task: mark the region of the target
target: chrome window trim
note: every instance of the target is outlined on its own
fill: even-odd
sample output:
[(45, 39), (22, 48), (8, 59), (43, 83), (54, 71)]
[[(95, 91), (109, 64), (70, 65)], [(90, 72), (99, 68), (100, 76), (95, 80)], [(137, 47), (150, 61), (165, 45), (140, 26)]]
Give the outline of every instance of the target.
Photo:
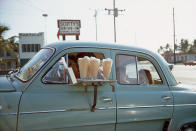
[(139, 85), (139, 78), (138, 65), (138, 56), (134, 56), (136, 57), (135, 62), (136, 60), (136, 68), (137, 78), (137, 82)]
[[(51, 48), (55, 49), (55, 51), (51, 58), (45, 63), (47, 63), (53, 58), (57, 56), (59, 54), (68, 49), (77, 48), (92, 48), (103, 49), (116, 50), (125, 51), (129, 51), (138, 53), (142, 53), (151, 57), (156, 61), (159, 66), (162, 73), (166, 81), (166, 83), (169, 87), (174, 85), (170, 85), (170, 84), (164, 72), (163, 73), (163, 69), (159, 62), (155, 57), (147, 53), (142, 51), (132, 50), (123, 49), (113, 48), (96, 47), (87, 46), (74, 46), (66, 48), (65, 48), (61, 50), (56, 54), (55, 55), (56, 49), (55, 47), (45, 47), (47, 48)], [(34, 78), (37, 77), (37, 76), (39, 73), (47, 64), (46, 64), (43, 66), (42, 67), (35, 75)], [(30, 85), (33, 79), (30, 79), (31, 81), (26, 87), (24, 87), (23, 91), (25, 91), (29, 86)]]
[[(57, 81), (46, 82), (45, 83), (43, 79), (46, 75), (52, 68), (60, 59), (61, 59), (62, 55), (60, 58), (56, 60), (56, 61), (52, 66), (48, 68), (46, 72), (41, 76), (41, 82), (44, 84), (60, 84), (58, 85), (63, 84), (70, 85), (70, 83), (66, 82), (67, 83), (63, 82), (65, 83)], [(66, 62), (68, 62), (68, 55), (71, 53), (83, 53), (83, 51), (74, 51), (72, 52), (73, 51), (66, 53), (62, 56), (67, 57), (66, 58)], [(104, 52), (99, 51), (95, 52), (90, 51), (90, 53), (96, 53), (103, 54), (103, 57), (106, 58)], [(59, 53), (54, 56), (55, 57), (61, 53), (62, 51), (59, 52)], [(66, 76), (67, 78), (68, 80), (68, 76)], [(64, 49), (65, 50), (68, 48)], [(67, 64), (68, 66), (68, 63)]]
[(153, 56), (152, 55), (142, 51), (132, 50), (123, 49), (115, 48), (110, 48), (98, 47), (84, 46), (73, 46), (71, 47), (65, 48), (60, 51), (59, 52), (57, 55), (65, 50), (75, 48), (94, 48), (103, 49), (116, 50), (125, 51), (129, 51), (133, 52), (140, 53), (147, 55), (151, 57), (155, 60), (159, 66), (164, 77), (166, 81), (166, 84), (169, 86), (173, 86), (175, 85), (170, 85), (170, 84), (166, 76), (165, 77), (165, 72), (164, 74), (163, 69), (159, 62), (158, 60), (157, 62), (157, 59)]

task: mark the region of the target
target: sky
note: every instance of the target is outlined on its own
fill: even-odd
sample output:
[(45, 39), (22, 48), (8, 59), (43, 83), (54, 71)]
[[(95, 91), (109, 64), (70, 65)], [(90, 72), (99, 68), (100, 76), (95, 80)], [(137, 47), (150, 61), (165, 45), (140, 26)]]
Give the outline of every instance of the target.
[[(57, 25), (57, 19), (77, 19), (81, 20), (80, 40), (85, 41), (96, 41), (95, 17), (93, 17), (96, 8), (98, 12), (97, 17), (97, 31), (98, 41), (103, 42), (114, 42), (114, 33), (113, 16), (108, 14), (105, 8), (112, 9), (113, 7), (113, 0), (0, 0), (0, 23), (9, 27), (11, 29), (3, 36), (6, 38), (23, 33), (31, 33), (46, 32), (47, 43), (58, 42), (57, 35), (58, 28)], [(124, 44), (142, 47), (156, 52), (160, 46), (165, 46), (168, 42), (173, 48), (173, 7), (175, 11), (176, 42), (179, 43), (182, 38), (188, 39), (191, 44), (195, 38), (196, 40), (196, 0), (116, 0), (116, 8), (121, 9), (126, 9), (116, 19), (116, 28), (117, 44)], [(75, 40), (75, 36), (68, 36), (66, 40)], [(48, 14), (48, 17), (42, 17), (44, 13)]]

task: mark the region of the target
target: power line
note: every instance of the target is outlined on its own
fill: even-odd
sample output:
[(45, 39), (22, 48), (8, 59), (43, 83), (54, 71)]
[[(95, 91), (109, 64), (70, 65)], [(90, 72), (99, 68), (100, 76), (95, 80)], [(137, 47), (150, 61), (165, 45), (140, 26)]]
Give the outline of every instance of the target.
[(40, 8), (30, 1), (28, 0), (30, 2), (28, 2), (24, 0), (18, 0), (18, 2), (20, 2), (21, 4), (21, 2), (26, 5), (33, 8), (42, 12), (42, 13), (45, 12), (44, 10)]

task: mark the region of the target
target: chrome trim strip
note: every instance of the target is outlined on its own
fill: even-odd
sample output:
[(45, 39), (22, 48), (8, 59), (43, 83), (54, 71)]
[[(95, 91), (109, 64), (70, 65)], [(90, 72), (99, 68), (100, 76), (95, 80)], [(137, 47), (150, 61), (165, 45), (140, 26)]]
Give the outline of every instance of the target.
[(101, 108), (95, 108), (95, 110), (112, 110), (117, 108), (115, 107), (105, 107)]
[(17, 113), (0, 113), (0, 116), (13, 115), (17, 115)]
[[(44, 113), (49, 113), (60, 112), (64, 112), (79, 111), (88, 111), (91, 109), (89, 108), (83, 108), (79, 109), (69, 109), (55, 110), (41, 111), (36, 111), (26, 112), (22, 112), (18, 113), (22, 115), (23, 114), (29, 114)], [(97, 108), (94, 110), (107, 110), (116, 109), (116, 107), (105, 107), (107, 108), (104, 107), (102, 108)]]
[(48, 111), (37, 111), (25, 112), (21, 112), (19, 113), (20, 115), (25, 114), (33, 114), (42, 113), (46, 113), (59, 112), (65, 112), (67, 110), (50, 110)]
[[(64, 112), (79, 111), (88, 111), (91, 109), (89, 108), (83, 108), (79, 109), (62, 109), (56, 110), (40, 111), (36, 111), (24, 112), (20, 112), (19, 115), (27, 114), (31, 114), (44, 113), (49, 113), (60, 112)], [(117, 107), (118, 110), (119, 109), (129, 109), (144, 108), (150, 108), (165, 107), (172, 107), (187, 106), (196, 106), (196, 104), (180, 104), (176, 105), (160, 105), (144, 106), (133, 106), (121, 107)], [(116, 107), (101, 107), (99, 108), (94, 109), (96, 110), (112, 110), (116, 109)], [(0, 116), (11, 115), (17, 115), (17, 113), (0, 113)]]
[(26, 112), (22, 112), (18, 113), (22, 115), (23, 114), (30, 114), (43, 113), (49, 113), (60, 112), (64, 112), (77, 111), (81, 111), (90, 110), (90, 108), (85, 108), (81, 109), (65, 109), (55, 110), (41, 111), (36, 111)]
[(173, 107), (173, 105), (153, 105), (151, 106), (132, 106), (128, 107), (130, 106), (124, 107), (119, 107), (116, 109), (129, 109), (142, 108), (150, 108), (163, 107)]
[(174, 105), (174, 107), (183, 106), (196, 106), (196, 104), (176, 104), (178, 105)]
[[(49, 113), (60, 112), (64, 112), (79, 111), (90, 111), (90, 108), (82, 108), (80, 109), (65, 109), (55, 110), (41, 111), (34, 111), (24, 112), (20, 112), (19, 115), (27, 114), (31, 114), (44, 113)], [(94, 110), (112, 110), (117, 108), (115, 107), (105, 107), (101, 108), (97, 108)], [(2, 115), (17, 115), (17, 113), (0, 113), (0, 117)]]
[(117, 109), (129, 109), (142, 108), (151, 108), (164, 107), (173, 107), (186, 106), (196, 106), (196, 104), (179, 104), (177, 105), (159, 105), (145, 106), (133, 106), (121, 107), (117, 107)]

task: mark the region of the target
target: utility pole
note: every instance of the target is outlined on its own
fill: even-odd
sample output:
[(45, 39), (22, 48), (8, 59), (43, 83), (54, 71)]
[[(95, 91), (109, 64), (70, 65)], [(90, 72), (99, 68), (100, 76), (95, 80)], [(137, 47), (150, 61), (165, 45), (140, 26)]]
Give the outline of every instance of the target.
[(118, 10), (115, 6), (115, 0), (113, 0), (113, 8), (114, 14), (113, 12), (114, 24), (114, 41), (116, 44), (116, 19), (115, 19), (118, 15)]
[(48, 14), (44, 13), (46, 14), (42, 14), (42, 15), (45, 19), (45, 39), (44, 37), (45, 41), (45, 46), (47, 43), (47, 20)]
[(95, 19), (95, 23), (96, 33), (96, 42), (97, 40), (97, 10), (95, 8), (95, 14), (94, 15)]
[[(118, 13), (119, 11), (122, 12), (126, 10), (124, 9), (122, 10), (117, 10), (119, 9), (115, 7), (115, 0), (113, 0), (113, 9), (109, 9), (105, 8), (106, 11), (108, 11), (108, 15), (113, 15), (114, 19), (114, 41), (116, 44), (116, 16), (117, 18), (119, 14)], [(110, 13), (113, 12), (113, 14)]]
[(174, 14), (175, 16), (174, 11), (174, 7), (173, 9), (173, 31), (174, 35), (173, 33), (174, 41), (174, 64), (176, 64), (176, 54), (175, 51), (176, 49), (175, 38), (176, 40), (175, 35), (176, 37), (175, 32), (175, 18)]

